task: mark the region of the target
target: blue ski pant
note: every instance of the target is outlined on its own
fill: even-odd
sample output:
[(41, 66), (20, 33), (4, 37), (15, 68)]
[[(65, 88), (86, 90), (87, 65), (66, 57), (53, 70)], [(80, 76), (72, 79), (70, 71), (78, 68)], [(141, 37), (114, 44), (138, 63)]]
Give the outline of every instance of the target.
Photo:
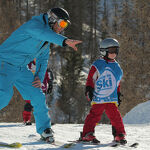
[(18, 90), (22, 96), (24, 100), (31, 100), (31, 103), (34, 109), (33, 113), (35, 118), (36, 126), (37, 133), (42, 134), (42, 133), (46, 128), (50, 128), (51, 127), (49, 114), (48, 113), (49, 110), (46, 104), (46, 101), (45, 96), (40, 88), (36, 88), (32, 86), (32, 82), (34, 81), (34, 77), (31, 71), (26, 67), (17, 67), (5, 62), (0, 60), (0, 110), (8, 105), (13, 95), (13, 86), (15, 86)]

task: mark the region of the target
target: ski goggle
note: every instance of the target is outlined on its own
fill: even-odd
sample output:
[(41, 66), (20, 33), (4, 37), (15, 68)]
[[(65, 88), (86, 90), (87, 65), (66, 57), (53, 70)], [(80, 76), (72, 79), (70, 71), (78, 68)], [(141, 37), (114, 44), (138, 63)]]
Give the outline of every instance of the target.
[(118, 54), (119, 50), (119, 47), (112, 47), (108, 48), (108, 53), (113, 54), (113, 53)]
[(56, 22), (58, 22), (59, 27), (64, 28), (64, 29), (67, 28), (68, 24), (68, 22), (62, 19), (60, 19)]

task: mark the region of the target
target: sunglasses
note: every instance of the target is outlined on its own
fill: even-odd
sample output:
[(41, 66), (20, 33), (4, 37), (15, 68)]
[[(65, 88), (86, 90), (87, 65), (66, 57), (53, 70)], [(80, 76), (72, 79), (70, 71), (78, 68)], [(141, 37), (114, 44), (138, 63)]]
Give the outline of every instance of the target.
[(67, 28), (68, 24), (68, 22), (62, 19), (60, 19), (56, 22), (58, 22), (59, 27), (64, 28), (64, 29)]

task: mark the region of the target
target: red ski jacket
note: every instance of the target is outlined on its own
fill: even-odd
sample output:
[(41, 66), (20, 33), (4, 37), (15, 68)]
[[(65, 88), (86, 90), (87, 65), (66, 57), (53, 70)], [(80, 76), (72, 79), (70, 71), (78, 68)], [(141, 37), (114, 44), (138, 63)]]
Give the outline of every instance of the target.
[[(45, 94), (47, 90), (48, 89), (48, 85), (50, 78), (48, 73), (46, 69), (46, 71), (45, 75), (42, 85), (42, 89)], [(36, 68), (35, 70), (36, 66), (35, 61), (33, 61), (29, 63), (28, 66), (28, 67), (32, 72), (34, 75)]]

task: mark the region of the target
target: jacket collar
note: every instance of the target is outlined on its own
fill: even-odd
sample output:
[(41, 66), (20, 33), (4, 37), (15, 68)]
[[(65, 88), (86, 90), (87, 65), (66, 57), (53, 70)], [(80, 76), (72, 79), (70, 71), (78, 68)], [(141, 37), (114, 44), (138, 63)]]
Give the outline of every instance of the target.
[(43, 16), (43, 20), (45, 24), (48, 24), (48, 17), (47, 13), (44, 13)]
[(108, 62), (115, 62), (115, 59), (110, 59), (107, 57), (102, 58)]

